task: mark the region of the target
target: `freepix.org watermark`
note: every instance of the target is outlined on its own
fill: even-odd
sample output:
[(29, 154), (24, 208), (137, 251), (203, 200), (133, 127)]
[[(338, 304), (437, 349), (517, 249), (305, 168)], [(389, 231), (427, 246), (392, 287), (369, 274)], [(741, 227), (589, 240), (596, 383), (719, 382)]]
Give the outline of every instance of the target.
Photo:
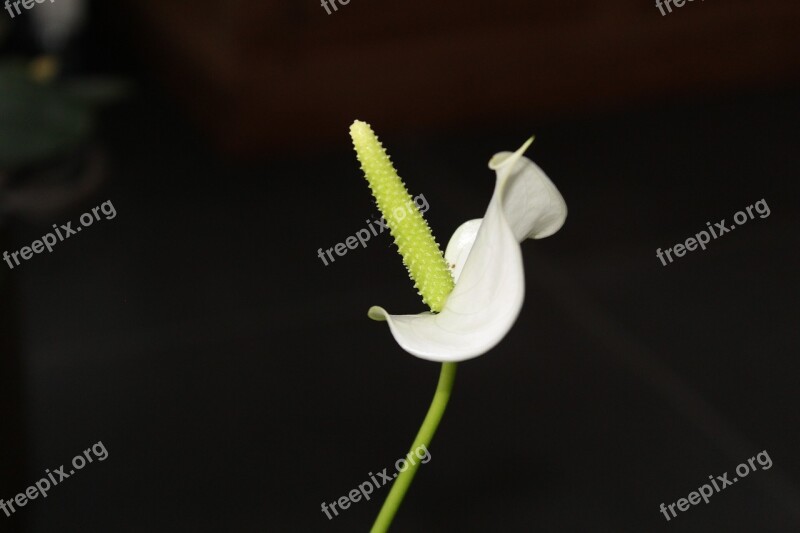
[[(6, 0), (4, 6), (6, 10), (13, 20), (15, 16), (14, 10), (16, 11), (16, 15), (21, 15), (20, 3), (24, 9), (29, 10), (36, 4), (42, 3), (46, 0)], [(54, 0), (50, 0), (50, 3), (54, 3)]]
[[(337, 506), (342, 510), (347, 510), (352, 503), (356, 503), (363, 498), (368, 501), (374, 489), (378, 489), (388, 484), (396, 478), (399, 472), (402, 472), (408, 469), (409, 465), (416, 465), (415, 460), (419, 460), (420, 464), (425, 464), (430, 461), (431, 456), (426, 446), (423, 444), (402, 458), (398, 459), (395, 463), (396, 472), (391, 475), (387, 473), (388, 467), (377, 473), (378, 480), (373, 473), (369, 472), (370, 479), (358, 485), (358, 488), (352, 490), (345, 496), (343, 496), (329, 504), (322, 503), (321, 508), (329, 520), (338, 515)], [(329, 512), (333, 510), (333, 515)]]
[(7, 502), (0, 498), (0, 509), (5, 513), (6, 517), (11, 517), (18, 509), (26, 506), (31, 500), (35, 500), (40, 496), (47, 499), (49, 491), (96, 459), (101, 462), (107, 459), (109, 454), (101, 440), (72, 459), (71, 468), (67, 474), (64, 464), (54, 470), (46, 469), (46, 476)]
[(707, 505), (711, 496), (732, 485), (742, 478), (746, 477), (751, 471), (756, 473), (756, 459), (762, 470), (766, 470), (771, 468), (773, 464), (766, 449), (755, 456), (750, 458), (745, 462), (738, 465), (735, 470), (738, 477), (729, 480), (727, 472), (719, 476), (707, 476), (711, 480), (711, 484), (706, 483), (697, 489), (697, 491), (690, 492), (686, 498), (681, 498), (676, 502), (665, 506), (664, 502), (660, 506), (660, 510), (668, 521), (677, 516), (675, 509), (676, 505), (679, 511), (684, 512), (690, 508), (690, 505), (697, 505), (702, 499)]
[(760, 218), (765, 219), (772, 213), (764, 198), (752, 205), (748, 206), (742, 211), (737, 211), (733, 218), (735, 224), (726, 225), (726, 220), (723, 219), (712, 227), (711, 223), (707, 221), (708, 232), (704, 230), (699, 232), (693, 237), (686, 239), (685, 243), (680, 243), (663, 251), (658, 247), (656, 255), (664, 267), (668, 264), (664, 257), (665, 255), (671, 264), (673, 261), (671, 254), (674, 253), (676, 257), (683, 257), (687, 251), (694, 251), (699, 247), (704, 250), (713, 237), (715, 239), (731, 231), (736, 228), (736, 223), (740, 226), (755, 218), (753, 211), (759, 214)]
[[(366, 249), (367, 243), (373, 236), (377, 236), (389, 228), (385, 218), (382, 217), (378, 220), (370, 221), (368, 218), (366, 221), (369, 229), (365, 228), (359, 230), (354, 234), (345, 239), (344, 243), (338, 243), (334, 246), (324, 251), (322, 248), (318, 249), (318, 256), (326, 267), (330, 263), (326, 259), (326, 253), (330, 262), (334, 262), (333, 252), (340, 257), (344, 256), (348, 251), (356, 249), (360, 245)], [(406, 216), (414, 211), (414, 205), (423, 214), (429, 209), (429, 205), (423, 194), (421, 194), (413, 198), (413, 206), (411, 201), (406, 206), (396, 208), (393, 214), (398, 221), (403, 220)], [(376, 230), (375, 225), (380, 229)]]
[(39, 240), (35, 240), (30, 246), (26, 246), (10, 254), (6, 251), (3, 252), (3, 259), (11, 270), (20, 264), (20, 257), (24, 260), (30, 260), (34, 254), (42, 253), (45, 249), (51, 254), (55, 245), (74, 235), (81, 231), (85, 227), (89, 227), (96, 221), (100, 221), (100, 211), (105, 216), (105, 220), (111, 220), (116, 217), (117, 213), (111, 201), (109, 200), (92, 209), (91, 212), (84, 213), (79, 219), (81, 226), (72, 229), (72, 222), (68, 222), (64, 225), (59, 226), (53, 223), (54, 233), (48, 233)]

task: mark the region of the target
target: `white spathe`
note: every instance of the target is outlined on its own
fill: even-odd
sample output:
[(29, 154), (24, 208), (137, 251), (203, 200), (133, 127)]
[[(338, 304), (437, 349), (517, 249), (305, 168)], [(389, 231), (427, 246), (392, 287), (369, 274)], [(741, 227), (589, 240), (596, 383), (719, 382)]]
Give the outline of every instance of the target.
[(496, 171), (497, 178), (493, 195), (483, 219), (471, 220), (461, 225), (452, 236), (444, 255), (449, 264), (454, 265), (453, 274), (456, 284), (442, 311), (437, 314), (427, 312), (416, 315), (391, 315), (380, 307), (374, 306), (369, 309), (370, 319), (387, 321), (395, 339), (404, 350), (420, 358), (441, 362), (458, 362), (482, 355), (498, 344), (510, 329), (518, 316), (524, 299), (524, 273), (519, 242), (529, 238), (544, 238), (558, 231), (566, 219), (567, 209), (563, 197), (543, 171), (523, 154), (531, 142), (531, 138), (516, 153), (502, 152), (492, 157), (488, 167)]

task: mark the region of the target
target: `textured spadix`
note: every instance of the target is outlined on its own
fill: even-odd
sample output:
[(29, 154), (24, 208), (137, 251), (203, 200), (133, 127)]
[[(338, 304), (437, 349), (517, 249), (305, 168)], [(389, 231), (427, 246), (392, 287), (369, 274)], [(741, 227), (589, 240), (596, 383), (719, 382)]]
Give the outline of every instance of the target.
[(410, 275), (424, 302), (434, 311), (440, 311), (454, 286), (453, 280), (442, 253), (422, 215), (395, 169), (377, 137), (367, 123), (356, 120), (349, 129), (361, 166), (377, 204), (388, 226)]

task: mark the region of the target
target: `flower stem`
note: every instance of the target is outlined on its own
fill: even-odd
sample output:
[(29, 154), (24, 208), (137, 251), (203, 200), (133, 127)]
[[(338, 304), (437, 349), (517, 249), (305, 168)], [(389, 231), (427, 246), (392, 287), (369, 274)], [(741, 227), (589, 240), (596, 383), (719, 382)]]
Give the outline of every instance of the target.
[[(435, 433), (443, 415), (449, 400), (453, 386), (457, 364), (444, 362), (442, 366), (436, 391), (428, 411), (411, 447), (411, 453), (423, 445), (427, 449)], [(372, 528), (370, 533), (385, 533), (389, 528), (403, 500), (406, 493), (412, 482), (420, 463), (416, 461), (412, 462), (407, 462), (408, 468), (397, 476)]]

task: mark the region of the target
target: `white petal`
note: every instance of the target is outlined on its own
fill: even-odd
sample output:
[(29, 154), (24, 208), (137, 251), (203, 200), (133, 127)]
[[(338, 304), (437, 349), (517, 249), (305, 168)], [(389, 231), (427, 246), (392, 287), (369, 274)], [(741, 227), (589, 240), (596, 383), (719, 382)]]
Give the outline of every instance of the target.
[(445, 258), (448, 264), (452, 266), (452, 276), (457, 283), (463, 269), (482, 223), (482, 219), (473, 219), (462, 224), (454, 233), (449, 242), (445, 251)]
[(532, 138), (515, 153), (501, 152), (492, 157), (488, 166), (496, 171), (500, 180), (506, 178), (506, 186), (503, 196), (503, 204), (505, 215), (519, 242), (527, 238), (539, 239), (550, 236), (559, 230), (566, 219), (567, 209), (563, 198), (555, 186), (537, 164), (522, 155), (532, 141)]
[(539, 167), (521, 155), (531, 142), (529, 141), (515, 153), (506, 152), (495, 155), (489, 165), (497, 172), (495, 191), (484, 218), (467, 222), (457, 229), (449, 243), (445, 255), (448, 262), (456, 265), (454, 271), (456, 285), (440, 314), (424, 313), (417, 315), (391, 315), (379, 307), (372, 307), (368, 315), (375, 320), (387, 320), (393, 335), (402, 348), (415, 356), (434, 361), (460, 361), (482, 355), (502, 340), (517, 318), (524, 298), (524, 275), (519, 241), (529, 237), (540, 238), (550, 235), (560, 228), (566, 216), (566, 206), (559, 192)]

